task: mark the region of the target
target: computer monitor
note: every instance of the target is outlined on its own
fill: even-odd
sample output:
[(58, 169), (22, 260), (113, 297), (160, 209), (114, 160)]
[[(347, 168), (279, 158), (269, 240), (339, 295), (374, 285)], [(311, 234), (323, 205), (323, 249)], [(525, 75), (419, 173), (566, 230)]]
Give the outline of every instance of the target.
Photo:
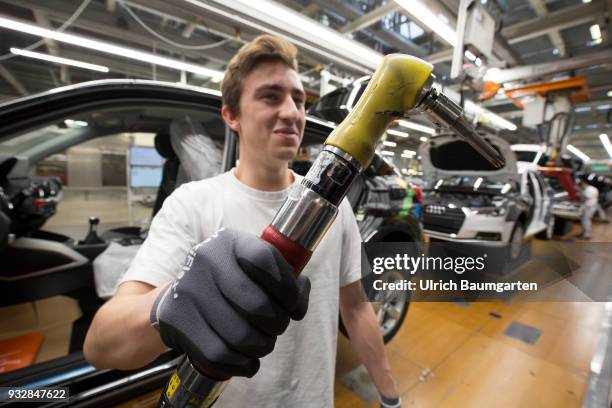
[(162, 167), (142, 166), (134, 166), (130, 168), (130, 186), (133, 188), (158, 188), (161, 182), (162, 178)]
[(162, 166), (164, 160), (158, 153), (154, 147), (132, 146), (130, 149), (130, 166)]

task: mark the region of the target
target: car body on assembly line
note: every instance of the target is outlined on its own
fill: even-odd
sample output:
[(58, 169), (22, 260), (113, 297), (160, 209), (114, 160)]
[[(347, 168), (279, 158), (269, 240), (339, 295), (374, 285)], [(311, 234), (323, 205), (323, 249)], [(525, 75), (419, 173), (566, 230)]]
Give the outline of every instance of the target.
[(485, 139), (490, 143), (504, 156), (506, 163), (502, 169), (495, 169), (456, 134), (443, 134), (432, 138), (419, 148), (426, 187), (423, 198), (422, 220), (425, 234), (432, 238), (447, 241), (502, 247), (508, 246), (510, 258), (517, 259), (523, 239), (539, 234), (551, 239), (554, 222), (551, 211), (551, 191), (538, 173), (535, 164), (517, 165), (516, 159), (507, 142), (495, 135), (485, 135)]
[(532, 144), (515, 144), (511, 146), (512, 151), (516, 154), (518, 163), (528, 163), (535, 166), (553, 192), (553, 197), (552, 210), (554, 218), (554, 234), (563, 236), (571, 230), (572, 222), (579, 220), (583, 211), (583, 205), (579, 190), (574, 179), (573, 171), (570, 167), (559, 164), (548, 162), (546, 153), (546, 149), (544, 145)]

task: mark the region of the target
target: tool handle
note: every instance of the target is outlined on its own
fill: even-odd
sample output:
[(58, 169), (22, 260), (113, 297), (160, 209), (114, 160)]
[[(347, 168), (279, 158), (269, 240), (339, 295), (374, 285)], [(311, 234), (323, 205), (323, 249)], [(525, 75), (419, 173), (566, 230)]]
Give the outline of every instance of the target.
[[(311, 257), (312, 253), (298, 244), (290, 240), (284, 236), (270, 224), (264, 230), (261, 235), (261, 238), (272, 245), (279, 250), (285, 259), (293, 268), (293, 272), (296, 278), (297, 278)], [(201, 374), (205, 375), (211, 379), (222, 381), (228, 380), (229, 378), (208, 368), (193, 364)]]
[(261, 238), (271, 244), (280, 251), (287, 262), (292, 266), (295, 277), (299, 276), (301, 272), (310, 259), (312, 252), (304, 248), (298, 244), (290, 240), (271, 225), (268, 225), (262, 233)]

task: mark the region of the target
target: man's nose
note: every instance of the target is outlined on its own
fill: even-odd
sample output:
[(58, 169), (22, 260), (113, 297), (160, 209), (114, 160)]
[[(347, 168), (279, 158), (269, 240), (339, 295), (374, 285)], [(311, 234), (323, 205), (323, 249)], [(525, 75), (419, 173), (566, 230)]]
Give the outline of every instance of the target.
[(280, 109), (279, 115), (281, 119), (289, 120), (294, 121), (298, 120), (300, 114), (300, 110), (293, 99), (289, 94), (287, 97), (285, 97)]

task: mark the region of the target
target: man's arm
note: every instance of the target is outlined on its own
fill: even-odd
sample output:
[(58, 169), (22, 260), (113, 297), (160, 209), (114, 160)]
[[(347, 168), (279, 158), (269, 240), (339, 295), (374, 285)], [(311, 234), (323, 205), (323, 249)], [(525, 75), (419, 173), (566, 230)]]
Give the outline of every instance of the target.
[(386, 397), (394, 397), (398, 396), (397, 386), (390, 369), (378, 323), (372, 305), (364, 299), (363, 289), (360, 280), (340, 288), (340, 310), (343, 323), (349, 335), (351, 343), (359, 358), (367, 368), (370, 375), (380, 394)]
[(98, 310), (88, 331), (83, 348), (86, 359), (97, 368), (115, 368), (125, 370), (139, 368), (152, 361), (167, 348), (161, 341), (159, 333), (151, 326), (150, 317), (151, 307), (162, 288), (156, 288), (143, 282), (129, 281), (121, 284), (116, 294)]

